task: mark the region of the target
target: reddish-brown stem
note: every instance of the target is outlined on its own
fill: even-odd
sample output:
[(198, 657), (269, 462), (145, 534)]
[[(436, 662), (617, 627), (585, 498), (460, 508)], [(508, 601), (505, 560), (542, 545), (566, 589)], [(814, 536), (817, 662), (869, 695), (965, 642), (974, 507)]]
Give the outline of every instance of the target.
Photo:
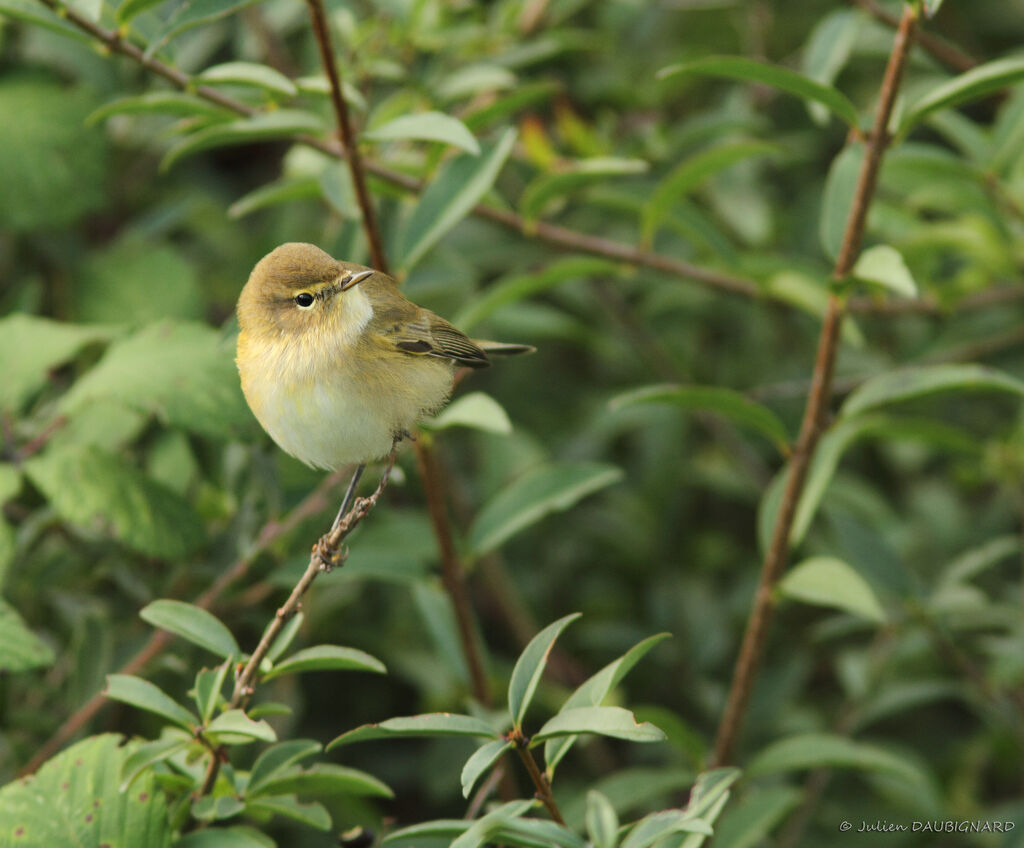
[(465, 575), (455, 547), (444, 497), (445, 488), (434, 446), (427, 443), (427, 436), (421, 435), (415, 444), (417, 459), (427, 505), (439, 551), (442, 581), (452, 601), (463, 654), (467, 665), (474, 697), (485, 706), (491, 705), (492, 701), (486, 675), (472, 606), (466, 586)]
[(540, 769), (529, 747), (529, 740), (517, 731), (514, 731), (512, 739), (516, 751), (523, 763), (536, 789), (536, 797), (542, 802), (552, 819), (559, 824), (566, 824), (552, 793), (550, 783), (545, 775)]
[[(775, 587), (788, 559), (792, 526), (809, 467), (824, 427), (844, 310), (843, 299), (831, 294), (820, 336), (810, 390), (797, 443), (789, 467), (783, 496), (761, 572), (752, 608), (735, 667), (732, 682), (716, 739), (714, 763), (721, 766), (731, 760), (759, 667), (773, 612)], [(907, 4), (903, 13), (883, 80), (872, 134), (869, 140), (833, 274), (837, 282), (844, 280), (850, 273), (862, 243), (867, 212), (874, 193), (881, 159), (889, 141), (887, 128), (912, 43), (918, 17), (917, 7)]]

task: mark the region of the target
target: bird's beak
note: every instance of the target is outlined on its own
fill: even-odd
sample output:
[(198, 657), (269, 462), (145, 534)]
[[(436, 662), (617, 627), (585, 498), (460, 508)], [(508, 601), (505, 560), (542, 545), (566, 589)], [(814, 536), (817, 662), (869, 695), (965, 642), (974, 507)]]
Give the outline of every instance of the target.
[(371, 268), (363, 271), (346, 276), (341, 281), (338, 291), (343, 292), (347, 291), (360, 283), (375, 273)]

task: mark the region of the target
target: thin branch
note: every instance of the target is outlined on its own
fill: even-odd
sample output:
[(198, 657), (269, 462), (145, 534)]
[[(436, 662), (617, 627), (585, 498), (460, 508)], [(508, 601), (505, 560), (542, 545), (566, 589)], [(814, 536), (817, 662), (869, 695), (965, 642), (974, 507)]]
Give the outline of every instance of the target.
[[(282, 519), (267, 522), (261, 530), (252, 549), (225, 571), (191, 603), (203, 609), (211, 609), (228, 588), (247, 574), (251, 564), (280, 538), (305, 521), (327, 510), (329, 506), (329, 495), (338, 485), (342, 478), (340, 474), (332, 474)], [(90, 722), (108, 700), (103, 692), (99, 692), (78, 708), (36, 752), (29, 762), (18, 773), (19, 778), (33, 773)], [(167, 631), (156, 630), (139, 651), (118, 669), (118, 674), (138, 674), (156, 658), (176, 638)]]
[[(916, 35), (917, 43), (939, 61), (957, 71), (962, 72), (968, 71), (978, 64), (971, 56), (957, 47), (940, 38), (920, 30)], [(874, 0), (852, 0), (852, 4), (864, 10), (877, 20), (896, 29), (900, 23), (900, 19), (886, 10)]]
[(545, 775), (540, 769), (529, 747), (529, 740), (518, 731), (513, 731), (511, 738), (514, 743), (514, 748), (525, 766), (534, 784), (536, 791), (536, 796), (543, 804), (554, 821), (564, 826), (565, 822), (553, 795), (550, 783)]
[[(714, 762), (719, 765), (729, 762), (744, 718), (768, 633), (775, 602), (775, 586), (785, 567), (790, 550), (790, 533), (809, 467), (824, 427), (844, 310), (844, 302), (838, 295), (831, 294), (819, 341), (811, 388), (769, 547), (764, 560), (753, 606), (741, 646), (724, 712), (716, 739)], [(873, 129), (862, 166), (833, 276), (837, 282), (845, 280), (854, 265), (862, 243), (867, 212), (875, 190), (880, 162), (889, 141), (887, 127), (912, 44), (919, 13), (914, 5), (906, 4), (883, 80)]]

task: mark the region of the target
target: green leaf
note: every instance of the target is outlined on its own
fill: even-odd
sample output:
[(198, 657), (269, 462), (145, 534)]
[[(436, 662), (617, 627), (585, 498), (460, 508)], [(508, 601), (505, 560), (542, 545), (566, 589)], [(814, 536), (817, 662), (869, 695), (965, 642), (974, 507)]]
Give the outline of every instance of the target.
[(721, 819), (715, 830), (715, 848), (754, 848), (763, 843), (774, 828), (799, 804), (802, 794), (798, 789), (786, 786), (777, 786), (757, 790), (746, 795), (722, 815)]
[(106, 677), (107, 687), (103, 694), (109, 699), (126, 703), (161, 716), (191, 732), (198, 726), (199, 722), (196, 716), (176, 702), (155, 685), (143, 679), (131, 675), (119, 674), (111, 674)]
[(72, 414), (96, 398), (114, 398), (129, 406), (155, 415), (166, 424), (217, 438), (229, 438), (253, 431), (253, 419), (242, 395), (232, 353), (224, 347), (220, 334), (210, 327), (198, 324), (166, 322), (148, 327), (112, 345), (98, 364), (74, 385), (61, 401), (59, 412)]
[(155, 601), (149, 604), (140, 611), (140, 618), (157, 628), (165, 630), (214, 653), (223, 658), (238, 657), (242, 652), (233, 636), (224, 624), (211, 613), (204, 609), (185, 602), (164, 599)]
[(362, 132), (362, 138), (377, 141), (390, 141), (411, 139), (433, 141), (451, 145), (462, 149), (477, 157), (481, 151), (479, 143), (466, 126), (458, 119), (436, 111), (403, 115), (369, 131)]
[(874, 746), (829, 733), (805, 733), (780, 740), (768, 746), (755, 756), (745, 771), (746, 776), (751, 777), (817, 768), (838, 768), (868, 770), (889, 773), (912, 784), (920, 785), (925, 780), (921, 772), (904, 758), (878, 746)]
[(7, 17), (66, 36), (85, 43), (92, 43), (91, 37), (77, 27), (39, 3), (38, 0), (0, 0), (0, 16)]
[(662, 731), (650, 723), (637, 721), (633, 713), (628, 710), (618, 707), (595, 706), (575, 708), (561, 711), (551, 719), (531, 738), (534, 742), (557, 736), (589, 733), (640, 742), (662, 741), (666, 738)]
[(503, 407), (489, 395), (482, 392), (473, 392), (460, 397), (450, 404), (438, 415), (421, 423), (425, 428), (436, 431), (459, 426), (467, 427), (491, 433), (506, 434), (511, 432), (512, 426), (507, 414)]
[(743, 140), (722, 143), (700, 151), (683, 160), (664, 178), (657, 185), (643, 209), (642, 222), (642, 241), (648, 245), (652, 242), (657, 231), (669, 215), (676, 203), (708, 178), (734, 164), (750, 157), (775, 153), (780, 150), (776, 145), (754, 140)]
[(574, 190), (589, 185), (605, 183), (609, 177), (640, 174), (648, 170), (648, 163), (642, 160), (607, 157), (595, 157), (570, 164), (560, 171), (550, 174), (543, 174), (527, 185), (522, 194), (519, 205), (521, 215), (529, 222), (537, 220), (551, 201)]
[(234, 117), (234, 113), (199, 97), (185, 92), (163, 90), (150, 92), (144, 94), (119, 98), (103, 105), (91, 113), (86, 120), (87, 125), (92, 126), (107, 119), (112, 116), (122, 114), (165, 114), (186, 117), (225, 118)]
[(510, 92), (479, 108), (475, 108), (463, 117), (465, 122), (470, 131), (480, 131), (495, 124), (527, 107), (549, 100), (561, 87), (558, 83), (548, 80), (520, 83)]
[(615, 410), (644, 403), (667, 403), (686, 409), (703, 409), (718, 413), (739, 425), (748, 427), (761, 433), (771, 439), (783, 454), (788, 454), (788, 439), (785, 427), (779, 418), (767, 408), (730, 389), (721, 387), (668, 384), (662, 384), (640, 388), (620, 395), (610, 401), (611, 408)]
[(885, 623), (886, 615), (870, 585), (858, 572), (845, 562), (834, 557), (820, 556), (807, 559), (791, 569), (778, 584), (778, 590), (783, 596), (811, 604), (833, 608), (879, 623)]
[(690, 798), (685, 811), (690, 815), (703, 818), (709, 821), (713, 821), (713, 816), (709, 815), (711, 810), (721, 801), (728, 796), (731, 786), (741, 777), (741, 770), (730, 767), (709, 770), (700, 774), (691, 791)]
[[(290, 645), (299, 631), (305, 619), (304, 613), (297, 611), (281, 629), (276, 636), (267, 652), (266, 657), (272, 663), (276, 663), (278, 659)], [(272, 625), (268, 622), (267, 629)]]
[(128, 791), (137, 778), (147, 774), (151, 766), (158, 762), (164, 761), (187, 748), (193, 741), (190, 734), (185, 733), (178, 729), (169, 726), (164, 728), (164, 735), (160, 739), (138, 745), (124, 762), (121, 769), (121, 783), (119, 789), (122, 793)]
[(420, 198), (399, 239), (398, 267), (406, 271), (412, 268), (420, 258), (469, 213), (473, 207), (493, 185), (512, 149), (515, 139), (515, 130), (507, 129), (495, 144), (483, 147), (480, 155), (462, 154), (445, 163)]
[(819, 227), (819, 241), (824, 252), (832, 261), (837, 258), (845, 233), (865, 152), (864, 144), (857, 142), (847, 145), (834, 160), (829, 170), (824, 189)]
[(174, 848), (275, 848), (276, 844), (270, 837), (253, 828), (246, 826), (236, 826), (228, 828), (207, 828), (186, 834), (174, 843)]
[[(805, 45), (801, 64), (803, 73), (820, 84), (831, 85), (847, 62), (852, 53), (864, 19), (863, 15), (851, 10), (842, 9), (826, 14), (814, 28)], [(828, 110), (819, 102), (809, 102), (807, 107), (812, 118), (818, 125), (825, 125), (828, 120)]]
[(312, 671), (341, 670), (355, 670), (386, 674), (386, 668), (381, 661), (362, 651), (357, 649), (332, 645), (320, 645), (298, 651), (277, 665), (262, 678), (266, 681), (284, 674)]
[(124, 0), (118, 7), (116, 11), (116, 19), (118, 24), (121, 25), (130, 22), (134, 17), (164, 1), (162, 0)]
[(258, 1), (259, 0), (185, 0), (165, 23), (163, 27), (151, 40), (145, 55), (147, 59), (153, 56), (169, 41), (178, 35), (196, 26), (222, 18)]
[(216, 797), (208, 795), (194, 801), (191, 805), (191, 816), (199, 821), (210, 822), (232, 818), (240, 814), (244, 809), (244, 803), (233, 795), (221, 795)]
[(210, 67), (201, 72), (196, 79), (203, 83), (211, 84), (224, 83), (248, 85), (260, 88), (271, 93), (291, 97), (297, 96), (298, 90), (293, 82), (282, 73), (266, 65), (242, 61), (233, 61)]
[(35, 668), (50, 666), (55, 660), (54, 650), (32, 633), (16, 610), (0, 598), (0, 674), (20, 672)]
[(780, 66), (735, 56), (713, 56), (691, 62), (667, 67), (658, 73), (659, 79), (667, 79), (679, 75), (704, 75), (741, 80), (771, 86), (807, 101), (819, 103), (853, 128), (857, 127), (859, 120), (857, 109), (849, 99), (836, 89)]
[(950, 108), (981, 97), (1004, 88), (1024, 78), (1024, 57), (1012, 57), (993, 61), (977, 66), (938, 86), (910, 107), (903, 116), (896, 135), (899, 140), (925, 118), (936, 111)]
[(230, 658), (213, 669), (202, 669), (197, 673), (194, 688), (194, 701), (203, 724), (209, 722), (220, 700), (224, 681), (230, 664)]
[(229, 216), (236, 219), (266, 208), (293, 201), (321, 198), (321, 184), (319, 178), (312, 176), (300, 176), (298, 177), (287, 177), (262, 185), (235, 201), (228, 209)]
[(209, 126), (187, 135), (168, 150), (161, 161), (159, 168), (164, 171), (186, 156), (209, 149), (233, 145), (241, 145), (270, 140), (287, 139), (300, 134), (322, 132), (324, 125), (320, 118), (310, 112), (280, 109)]
[(464, 764), (461, 775), (461, 783), (463, 796), (468, 799), (476, 783), (500, 758), (505, 752), (512, 749), (513, 743), (502, 739), (498, 739), (486, 743), (475, 751)]
[(851, 272), (852, 276), (863, 281), (875, 284), (907, 297), (917, 297), (917, 286), (901, 254), (890, 246), (879, 245), (866, 250), (860, 255)]
[(539, 272), (511, 275), (488, 287), (456, 316), (454, 323), (465, 330), (475, 326), (501, 308), (564, 283), (586, 278), (617, 275), (621, 273), (621, 266), (608, 260), (590, 257), (579, 257), (572, 256), (556, 260)]
[(247, 794), (257, 793), (271, 777), (283, 772), (301, 760), (321, 751), (323, 746), (315, 740), (297, 739), (283, 742), (273, 746), (262, 752), (255, 762), (250, 773), (247, 789)]
[(6, 848), (57, 848), (61, 846), (96, 848), (106, 845), (170, 848), (172, 832), (168, 817), (164, 793), (155, 786), (152, 771), (146, 771), (127, 793), (119, 790), (121, 768), (139, 746), (134, 742), (124, 743), (121, 734), (110, 733), (87, 738), (73, 745), (43, 765), (32, 778), (14, 781), (0, 789), (0, 844)]
[(85, 347), (91, 344), (106, 343), (115, 335), (111, 328), (82, 326), (57, 322), (34, 316), (16, 313), (0, 319), (0, 367), (4, 376), (0, 383), (0, 409), (18, 412), (29, 399), (46, 384), (50, 370), (72, 359)]
[(249, 791), (250, 798), (293, 794), (302, 795), (351, 795), (388, 798), (395, 796), (388, 786), (376, 778), (359, 770), (329, 763), (320, 763), (306, 769), (296, 766), (277, 772), (261, 782), (257, 792)]
[(534, 801), (512, 801), (506, 803), (469, 824), (468, 828), (460, 835), (451, 842), (449, 848), (479, 848), (489, 841), (499, 833), (502, 826), (508, 824), (533, 806)]
[(509, 711), (515, 727), (520, 728), (546, 666), (552, 648), (556, 639), (567, 626), (580, 617), (582, 613), (573, 613), (559, 619), (546, 627), (531, 639), (518, 658), (510, 679), (508, 694)]
[[(260, 740), (270, 742), (277, 742), (277, 736), (274, 730), (264, 721), (253, 721), (240, 709), (233, 709), (225, 712), (216, 717), (206, 728), (207, 733), (224, 737), (243, 737), (243, 741), (249, 741)], [(230, 744), (238, 744), (233, 740)]]
[(649, 848), (672, 834), (687, 833), (696, 833), (711, 836), (712, 831), (709, 825), (698, 818), (678, 810), (666, 810), (647, 815), (634, 824), (621, 844), (623, 848)]
[(614, 808), (609, 800), (602, 793), (590, 789), (587, 794), (587, 804), (585, 818), (585, 824), (587, 833), (594, 848), (616, 848), (618, 841), (619, 820)]
[(490, 500), (481, 510), (470, 529), (469, 544), (472, 555), (478, 557), (493, 551), (514, 535), (552, 513), (567, 510), (585, 497), (619, 481), (623, 475), (622, 469), (603, 463), (581, 462), (546, 465), (524, 474)]
[(26, 462), (24, 468), (31, 481), (47, 498), (59, 516), (69, 523), (93, 532), (108, 532), (127, 546), (144, 554), (173, 559), (190, 553), (204, 542), (205, 530), (197, 514), (178, 494), (147, 477), (121, 458), (89, 446), (71, 446), (50, 449)]
[(483, 737), (494, 739), (499, 735), (486, 722), (472, 716), (446, 713), (430, 713), (413, 716), (392, 718), (376, 724), (367, 724), (339, 736), (327, 745), (326, 751), (330, 751), (336, 747), (354, 742), (386, 738), (434, 737), (455, 736)]
[(302, 823), (319, 830), (325, 831), (331, 829), (332, 821), (330, 815), (324, 806), (318, 802), (300, 803), (294, 795), (280, 795), (282, 796), (265, 797), (247, 802), (244, 810), (251, 815), (260, 816), (268, 814), (282, 816)]
[(1008, 374), (985, 366), (973, 364), (946, 364), (903, 368), (880, 375), (867, 381), (851, 393), (840, 410), (840, 417), (847, 418), (884, 405), (948, 391), (1000, 391), (1024, 397), (1024, 382)]
[(493, 91), (516, 88), (518, 80), (512, 71), (495, 64), (481, 63), (460, 67), (438, 82), (432, 92), (444, 100), (455, 100), (476, 94), (482, 91)]

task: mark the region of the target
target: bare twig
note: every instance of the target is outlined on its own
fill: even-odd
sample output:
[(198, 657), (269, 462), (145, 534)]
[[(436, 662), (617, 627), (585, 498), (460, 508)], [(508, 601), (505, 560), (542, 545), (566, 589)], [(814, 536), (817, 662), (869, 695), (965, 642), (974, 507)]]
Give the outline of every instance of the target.
[(566, 824), (552, 793), (550, 782), (540, 769), (529, 747), (529, 740), (518, 731), (514, 730), (511, 736), (516, 751), (526, 768), (536, 789), (536, 797), (542, 802), (552, 819), (560, 824)]
[[(767, 636), (774, 607), (774, 589), (788, 559), (792, 525), (811, 461), (824, 426), (845, 304), (838, 295), (831, 294), (819, 341), (810, 394), (806, 405), (799, 436), (789, 468), (785, 489), (762, 568), (753, 606), (741, 646), (723, 716), (717, 733), (714, 760), (719, 765), (729, 762), (743, 721)], [(843, 281), (849, 274), (860, 251), (868, 208), (874, 193), (881, 159), (889, 141), (887, 129), (890, 116), (912, 43), (918, 17), (916, 6), (906, 4), (883, 80), (872, 134), (867, 147), (833, 276), (836, 281)]]

